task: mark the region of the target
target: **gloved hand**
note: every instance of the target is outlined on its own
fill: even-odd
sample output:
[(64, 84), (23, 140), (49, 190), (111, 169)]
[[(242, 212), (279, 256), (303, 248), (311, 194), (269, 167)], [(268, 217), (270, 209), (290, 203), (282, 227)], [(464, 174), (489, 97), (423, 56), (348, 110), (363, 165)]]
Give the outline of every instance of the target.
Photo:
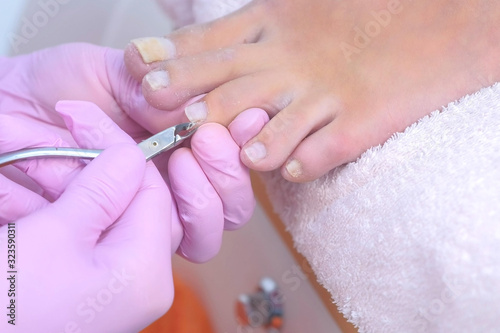
[[(166, 112), (157, 110), (148, 105), (143, 97), (140, 85), (130, 77), (123, 63), (123, 51), (100, 47), (88, 44), (67, 44), (12, 58), (0, 58), (0, 114), (13, 115), (18, 118), (24, 118), (41, 124), (62, 139), (54, 144), (74, 145), (74, 141), (61, 118), (55, 114), (54, 109), (56, 103), (61, 100), (77, 100), (90, 101), (97, 105), (116, 123), (135, 140), (139, 141), (172, 125), (186, 121), (181, 111)], [(98, 145), (106, 131), (106, 124), (97, 124), (95, 128), (86, 133), (86, 140)], [(43, 196), (51, 200), (55, 199), (60, 194), (48, 185)], [(39, 141), (44, 145), (55, 143), (48, 141)], [(53, 187), (65, 188), (56, 183)], [(65, 172), (61, 169), (57, 172)]]
[[(220, 153), (229, 150), (237, 156), (238, 149), (224, 128), (215, 124), (202, 126), (193, 137), (193, 150), (182, 148), (173, 153), (168, 163), (171, 188), (167, 187), (157, 169), (151, 162), (145, 163), (144, 157), (131, 138), (115, 125), (94, 104), (83, 102), (62, 102), (56, 106), (77, 144), (87, 148), (109, 148), (87, 165), (80, 160), (50, 159), (30, 161), (35, 181), (40, 182), (39, 178), (57, 163), (67, 163), (67, 167), (73, 166), (73, 172), (59, 175), (67, 185), (66, 189), (54, 188), (62, 193), (53, 203), (0, 175), (0, 215), (4, 223), (8, 220), (16, 222), (0, 227), (0, 248), (7, 249), (7, 243), (14, 246), (16, 259), (9, 268), (5, 259), (1, 264), (3, 272), (17, 271), (0, 280), (0, 290), (13, 290), (15, 297), (2, 292), (3, 305), (15, 304), (7, 311), (18, 316), (7, 317), (17, 325), (11, 325), (5, 319), (0, 322), (1, 332), (137, 332), (163, 314), (170, 306), (173, 295), (171, 268), (171, 226), (175, 220), (184, 225), (189, 240), (200, 244), (188, 244), (185, 254), (201, 255), (203, 249), (219, 243), (223, 220), (223, 204), (229, 204), (224, 211), (236, 214), (234, 206), (248, 206), (249, 197), (221, 200), (217, 193), (223, 198), (234, 197), (228, 176), (223, 177), (225, 165), (219, 159), (227, 157)], [(47, 137), (55, 143), (58, 137), (48, 129), (28, 120), (2, 115), (0, 121), (0, 146), (15, 149), (27, 142), (35, 144)], [(97, 147), (87, 140), (86, 133), (94, 127), (90, 125), (106, 121), (108, 132)], [(215, 138), (221, 147), (216, 151), (206, 148)]]
[[(114, 121), (137, 142), (176, 123), (185, 122), (183, 108), (169, 112), (160, 111), (149, 106), (142, 96), (140, 84), (130, 77), (123, 63), (123, 52), (86, 44), (69, 44), (13, 58), (0, 58), (0, 104), (1, 126), (0, 153), (31, 146), (74, 146), (76, 143), (61, 117), (54, 112), (56, 101), (63, 99), (89, 100), (96, 104), (112, 119), (87, 117), (79, 122), (80, 139), (90, 146), (104, 148)], [(195, 262), (206, 261), (214, 255), (219, 247), (223, 226), (227, 229), (235, 229), (249, 220), (255, 204), (252, 193), (248, 172), (239, 161), (238, 148), (224, 129), (213, 124), (208, 127), (200, 128), (191, 141), (195, 151), (181, 149), (171, 158), (189, 158), (199, 162), (205, 173), (185, 169), (183, 177), (167, 177), (169, 172), (178, 172), (179, 170), (166, 171), (169, 155), (165, 154), (155, 159), (155, 163), (159, 166), (162, 174), (170, 183), (173, 190), (179, 191), (179, 199), (196, 207), (181, 211), (183, 226), (176, 219), (172, 221), (172, 246), (175, 251), (179, 243), (178, 253)], [(15, 165), (39, 184), (38, 193), (49, 202), (57, 199), (83, 165), (71, 159), (63, 163), (59, 160), (47, 159), (22, 162)], [(203, 224), (197, 222), (197, 218), (210, 207), (221, 208), (222, 220), (215, 218)], [(212, 185), (196, 188), (183, 187), (186, 176), (204, 182), (208, 179)], [(6, 206), (0, 207), (0, 219), (8, 220), (13, 216)], [(11, 209), (29, 209), (32, 203), (19, 201)], [(61, 110), (70, 118), (72, 109)]]

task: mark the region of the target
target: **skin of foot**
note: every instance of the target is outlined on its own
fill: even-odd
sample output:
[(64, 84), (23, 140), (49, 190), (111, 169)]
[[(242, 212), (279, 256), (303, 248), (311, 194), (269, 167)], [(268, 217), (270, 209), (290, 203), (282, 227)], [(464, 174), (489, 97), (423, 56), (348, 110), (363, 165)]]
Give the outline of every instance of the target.
[(256, 0), (236, 12), (208, 24), (186, 26), (164, 37), (135, 39), (126, 47), (125, 60), (128, 69), (135, 78), (142, 81), (144, 96), (153, 107), (165, 110), (174, 109), (194, 96), (206, 94), (201, 100), (185, 108), (186, 117), (193, 121), (212, 121), (226, 125), (240, 113), (250, 108), (263, 108), (271, 119), (260, 132), (242, 147), (241, 159), (251, 170), (266, 171), (281, 168), (282, 177), (295, 182), (311, 181), (340, 165), (356, 160), (368, 148), (382, 144), (396, 132), (401, 131), (422, 117), (461, 97), (500, 80), (500, 2), (467, 0), (359, 0), (345, 1), (323, 0)]

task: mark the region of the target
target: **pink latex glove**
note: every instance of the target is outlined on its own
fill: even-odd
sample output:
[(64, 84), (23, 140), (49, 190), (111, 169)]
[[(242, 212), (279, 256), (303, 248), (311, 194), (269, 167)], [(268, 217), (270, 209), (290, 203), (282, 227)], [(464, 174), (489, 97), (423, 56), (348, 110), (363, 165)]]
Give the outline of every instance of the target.
[[(86, 44), (69, 44), (14, 58), (0, 58), (0, 115), (4, 115), (0, 123), (0, 132), (5, 133), (0, 140), (0, 153), (31, 146), (74, 146), (76, 143), (61, 117), (54, 112), (55, 103), (61, 99), (75, 99), (92, 101), (100, 107), (108, 116), (137, 141), (170, 126), (185, 120), (182, 108), (169, 112), (159, 111), (148, 105), (142, 96), (140, 84), (130, 77), (123, 63), (123, 52)], [(184, 196), (179, 195), (179, 199), (198, 206), (197, 211), (207, 213), (216, 206), (223, 216), (222, 222), (216, 218), (205, 224), (198, 223), (193, 209), (179, 212), (184, 216), (183, 225), (176, 219), (172, 220), (172, 248), (187, 259), (197, 262), (205, 261), (214, 256), (219, 248), (223, 225), (226, 229), (236, 229), (250, 219), (255, 204), (247, 169), (239, 162), (238, 148), (224, 129), (213, 124), (208, 129), (200, 128), (193, 138), (194, 152), (179, 150), (173, 158), (194, 158), (203, 168), (205, 173), (187, 172), (183, 178), (170, 179), (172, 189), (184, 189)], [(57, 199), (67, 185), (83, 165), (75, 165), (75, 160), (69, 160), (62, 164), (60, 160), (46, 159), (19, 163), (16, 165), (39, 185), (38, 193), (50, 201)], [(110, 121), (103, 118), (94, 120), (90, 116), (81, 120), (81, 135), (87, 145), (103, 148), (110, 129)], [(209, 180), (212, 184), (195, 193), (193, 189), (183, 187), (185, 176), (204, 181)], [(155, 162), (161, 169), (163, 177), (167, 178), (168, 153), (157, 158)], [(0, 207), (0, 221), (7, 221), (13, 216), (6, 206)], [(29, 209), (33, 202), (16, 202), (20, 209)], [(44, 134), (36, 133), (41, 124)]]
[[(14, 270), (16, 294), (12, 299), (5, 291), (0, 298), (5, 306), (15, 297), (16, 313), (15, 326), (10, 325), (5, 318), (0, 322), (1, 332), (137, 332), (163, 314), (170, 306), (173, 295), (171, 268), (171, 230), (169, 221), (177, 220), (185, 226), (187, 235), (204, 246), (219, 243), (224, 219), (220, 197), (215, 194), (230, 189), (228, 176), (220, 177), (223, 166), (220, 159), (226, 157), (224, 151), (232, 150), (236, 157), (239, 151), (225, 128), (215, 124), (202, 126), (193, 137), (193, 150), (182, 148), (173, 153), (168, 163), (171, 193), (153, 163), (145, 163), (144, 157), (131, 138), (110, 121), (94, 104), (83, 102), (62, 102), (56, 106), (77, 143), (87, 148), (109, 148), (87, 165), (79, 160), (51, 159), (29, 161), (31, 168), (37, 168), (35, 181), (57, 164), (66, 164), (73, 167), (74, 172), (62, 174), (67, 186), (53, 203), (0, 175), (1, 202), (0, 216), (17, 222), (0, 227), (0, 248), (6, 252), (9, 230), (16, 230), (16, 267), (8, 268), (6, 259), (1, 262), (3, 272)], [(0, 119), (0, 147), (17, 148), (22, 137), (35, 145), (45, 137), (56, 139), (56, 135), (46, 128), (28, 120), (2, 115)], [(103, 121), (107, 122), (108, 132), (98, 147), (88, 141), (85, 133), (94, 127), (90, 126)], [(232, 205), (245, 204), (249, 198), (233, 196)], [(11, 287), (8, 279), (0, 279), (0, 290), (8, 291)], [(212, 144), (216, 139), (220, 149), (205, 149)], [(203, 201), (192, 200), (199, 194), (204, 194)]]
[[(130, 77), (123, 63), (123, 51), (79, 43), (80, 44), (67, 44), (12, 58), (0, 58), (0, 114), (13, 115), (40, 123), (60, 138), (62, 142), (52, 142), (48, 139), (39, 143), (44, 145), (63, 144), (73, 145), (74, 141), (61, 118), (54, 113), (54, 106), (60, 100), (78, 100), (91, 101), (101, 108), (116, 123), (137, 141), (141, 140), (168, 127), (186, 121), (182, 110), (174, 110), (167, 112), (156, 110), (144, 100), (140, 85)], [(104, 124), (99, 124), (86, 134), (86, 140), (98, 145), (105, 131)], [(64, 188), (63, 184), (54, 183), (45, 185), (44, 197), (55, 200), (60, 193), (52, 188)], [(58, 173), (65, 173), (63, 165)], [(70, 167), (67, 172), (73, 172)], [(162, 156), (158, 161), (167, 157)], [(53, 183), (58, 179), (51, 179)]]

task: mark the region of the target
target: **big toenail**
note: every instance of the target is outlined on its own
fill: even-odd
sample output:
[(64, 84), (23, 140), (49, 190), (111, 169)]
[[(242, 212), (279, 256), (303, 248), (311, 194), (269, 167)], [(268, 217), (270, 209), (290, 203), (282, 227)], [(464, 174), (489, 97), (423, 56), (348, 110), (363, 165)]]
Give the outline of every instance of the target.
[(144, 79), (148, 84), (150, 87), (151, 91), (156, 91), (160, 89), (165, 88), (169, 85), (170, 80), (169, 77), (168, 72), (167, 72), (163, 70), (158, 70), (160, 71), (153, 71), (147, 74), (144, 78)]
[(142, 58), (144, 63), (147, 64), (157, 61), (161, 61), (169, 59), (174, 57), (176, 52), (175, 46), (171, 40), (165, 38), (151, 37), (141, 38), (132, 40), (131, 43), (136, 47)]
[(207, 105), (205, 101), (201, 101), (201, 102), (194, 103), (190, 105), (185, 108), (185, 113), (190, 122), (200, 122), (205, 121), (208, 115), (208, 110)]
[(296, 178), (302, 175), (302, 167), (301, 163), (297, 160), (296, 159), (292, 159), (287, 163), (285, 167), (288, 173), (294, 178)]
[(252, 144), (243, 150), (252, 163), (255, 163), (261, 160), (267, 156), (267, 150), (265, 146), (262, 142), (257, 141)]

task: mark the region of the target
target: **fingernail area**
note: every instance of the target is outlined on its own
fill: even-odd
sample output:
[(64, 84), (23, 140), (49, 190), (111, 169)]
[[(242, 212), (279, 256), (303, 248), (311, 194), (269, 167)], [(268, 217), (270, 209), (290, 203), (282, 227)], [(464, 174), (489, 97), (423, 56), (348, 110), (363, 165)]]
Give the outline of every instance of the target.
[(157, 91), (157, 90), (165, 88), (169, 85), (170, 82), (169, 73), (163, 70), (159, 70), (161, 71), (154, 71), (147, 74), (144, 78), (145, 80), (153, 91)]
[(301, 163), (297, 160), (296, 159), (292, 159), (287, 163), (285, 167), (288, 173), (294, 178), (296, 178), (302, 175), (302, 167)]
[(207, 105), (205, 101), (194, 103), (185, 108), (185, 113), (190, 122), (200, 122), (206, 120), (206, 119), (208, 115), (208, 110)]
[(142, 58), (144, 63), (147, 64), (157, 61), (161, 61), (169, 59), (174, 57), (176, 52), (175, 46), (171, 40), (165, 38), (151, 37), (141, 38), (132, 40), (131, 43), (136, 47)]
[(255, 163), (261, 160), (267, 156), (267, 150), (265, 146), (262, 142), (257, 141), (252, 144), (243, 150), (252, 163)]

